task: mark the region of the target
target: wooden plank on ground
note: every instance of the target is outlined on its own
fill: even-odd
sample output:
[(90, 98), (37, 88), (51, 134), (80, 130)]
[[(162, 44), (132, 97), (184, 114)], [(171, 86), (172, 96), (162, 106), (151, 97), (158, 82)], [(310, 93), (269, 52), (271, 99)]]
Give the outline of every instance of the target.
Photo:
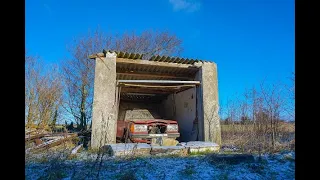
[(46, 135), (48, 134), (37, 134), (35, 135), (27, 135), (25, 138), (25, 142), (27, 142), (32, 141), (32, 140), (41, 138), (45, 136)]
[(62, 144), (62, 143), (75, 137), (76, 135), (77, 134), (73, 134), (69, 135), (67, 137), (63, 137), (51, 140), (43, 143), (33, 148), (30, 148), (25, 151), (27, 152), (32, 152), (45, 150), (58, 145)]

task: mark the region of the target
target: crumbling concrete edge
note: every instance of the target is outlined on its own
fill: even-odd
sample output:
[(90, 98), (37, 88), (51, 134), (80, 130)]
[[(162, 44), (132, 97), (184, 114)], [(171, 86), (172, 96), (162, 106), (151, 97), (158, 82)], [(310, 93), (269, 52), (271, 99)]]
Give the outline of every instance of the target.
[(103, 145), (103, 149), (109, 156), (116, 157), (130, 157), (134, 156), (165, 155), (179, 155), (184, 156), (189, 155), (195, 153), (210, 153), (219, 152), (220, 148), (218, 144), (210, 142), (192, 141), (190, 142), (184, 143), (180, 143), (176, 146), (159, 146), (151, 145), (144, 143), (130, 143), (108, 144), (104, 146)]

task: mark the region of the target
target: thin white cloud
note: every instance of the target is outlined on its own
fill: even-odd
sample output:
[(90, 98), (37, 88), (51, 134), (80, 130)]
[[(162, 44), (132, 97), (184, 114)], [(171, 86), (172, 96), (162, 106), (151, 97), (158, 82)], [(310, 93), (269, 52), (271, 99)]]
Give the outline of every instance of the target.
[(194, 12), (199, 10), (201, 6), (201, 3), (197, 0), (169, 0), (169, 4), (170, 2), (173, 6), (173, 10), (176, 11), (184, 10), (188, 12)]

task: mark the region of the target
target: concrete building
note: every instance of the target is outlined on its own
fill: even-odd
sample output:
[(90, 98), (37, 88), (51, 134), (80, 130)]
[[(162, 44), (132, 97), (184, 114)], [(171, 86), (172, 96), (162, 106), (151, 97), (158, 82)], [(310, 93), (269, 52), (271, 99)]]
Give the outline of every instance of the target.
[(179, 140), (184, 142), (191, 141), (205, 141), (214, 142), (220, 145), (221, 141), (220, 119), (218, 113), (219, 109), (218, 96), (217, 65), (213, 62), (191, 59), (161, 56), (155, 56), (144, 61), (142, 54), (108, 51), (103, 50), (102, 53), (91, 55), (90, 58), (95, 60), (94, 98), (93, 106), (91, 147), (97, 148), (110, 143), (116, 143), (116, 139), (117, 121), (124, 121), (124, 111), (128, 109), (138, 108), (146, 108), (156, 110), (161, 115), (163, 119), (172, 119), (178, 122), (181, 136)]

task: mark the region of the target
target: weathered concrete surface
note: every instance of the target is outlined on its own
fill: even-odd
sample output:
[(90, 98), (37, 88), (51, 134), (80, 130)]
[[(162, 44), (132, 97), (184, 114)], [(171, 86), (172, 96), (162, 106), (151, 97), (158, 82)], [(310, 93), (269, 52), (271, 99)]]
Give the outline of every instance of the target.
[(197, 124), (194, 123), (194, 122), (196, 118), (196, 88), (193, 88), (180, 92), (176, 94), (170, 94), (167, 98), (162, 101), (162, 107), (163, 114), (165, 118), (175, 120), (178, 122), (179, 126), (180, 137), (179, 138), (180, 141), (192, 141), (197, 140), (198, 133), (198, 129)]
[(175, 95), (172, 94), (168, 95), (161, 103), (161, 107), (163, 108), (160, 108), (161, 115), (163, 115), (163, 118), (166, 119), (170, 119), (174, 120), (175, 119), (174, 115), (175, 117), (175, 101), (174, 96)]
[(196, 118), (196, 88), (191, 88), (189, 89), (178, 93), (174, 95), (175, 101), (175, 106), (176, 104), (175, 113), (175, 118), (177, 121), (179, 125), (180, 139), (180, 141), (195, 141), (198, 133), (197, 128), (194, 123), (194, 122)]
[(188, 149), (188, 153), (192, 153), (205, 152), (218, 152), (220, 148), (220, 146), (218, 144), (210, 142), (196, 141), (189, 141), (191, 142), (183, 143), (178, 144), (178, 145), (186, 147)]
[(95, 69), (94, 92), (94, 96), (92, 114), (92, 125), (91, 148), (99, 148), (106, 144), (111, 143), (116, 143), (116, 127), (117, 113), (116, 90), (116, 54), (107, 53), (106, 57), (96, 58)]
[(123, 157), (130, 156), (139, 156), (150, 155), (151, 147), (149, 144), (143, 143), (120, 143), (116, 144), (110, 144), (103, 146), (103, 149), (111, 156)]
[[(198, 130), (197, 139), (199, 141), (203, 141), (205, 140), (204, 135), (204, 123), (203, 106), (203, 89), (202, 85), (201, 85), (196, 88), (196, 113)], [(201, 82), (202, 82), (202, 69), (200, 68), (196, 74), (195, 79)], [(197, 63), (199, 67), (200, 66), (201, 68), (202, 63)]]
[(186, 147), (182, 146), (151, 146), (151, 149), (150, 154), (153, 155), (157, 155), (161, 156), (162, 155), (175, 155), (186, 156), (188, 153), (188, 149)]
[(217, 143), (217, 144), (221, 145), (221, 131), (219, 113), (218, 115), (219, 110), (218, 89), (217, 69), (217, 65), (216, 64), (212, 62), (212, 63), (205, 62), (202, 64), (201, 71), (202, 79), (201, 83), (203, 102), (203, 117), (204, 137), (204, 141), (208, 141)]
[(184, 143), (184, 142), (180, 143), (175, 146), (167, 146), (151, 145), (144, 143), (128, 143), (108, 144), (104, 146), (103, 145), (103, 149), (108, 155), (112, 156), (123, 157), (137, 156), (160, 155), (176, 155), (185, 156), (191, 153), (204, 152), (215, 152), (219, 151), (220, 146), (218, 144), (210, 142), (196, 141), (189, 141), (191, 142)]
[(131, 102), (126, 102), (122, 101), (124, 102), (120, 102), (118, 117), (118, 120), (122, 120), (141, 119), (161, 119), (160, 108), (161, 110), (161, 105), (160, 103), (138, 102), (133, 103)]

